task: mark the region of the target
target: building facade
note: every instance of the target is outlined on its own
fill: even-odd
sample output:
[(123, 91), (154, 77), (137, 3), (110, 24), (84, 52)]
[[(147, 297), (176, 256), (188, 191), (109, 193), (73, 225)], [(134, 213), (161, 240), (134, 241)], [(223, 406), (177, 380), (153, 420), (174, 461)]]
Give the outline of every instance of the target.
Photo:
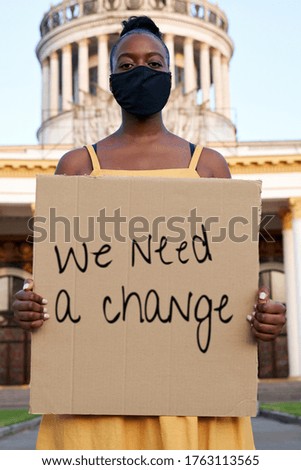
[(41, 125), (37, 132), (38, 144), (29, 146), (0, 146), (0, 384), (13, 384), (28, 383), (29, 377), (30, 337), (13, 324), (11, 308), (11, 293), (19, 289), (24, 278), (32, 274), (32, 245), (27, 238), (30, 233), (28, 221), (33, 213), (35, 197), (35, 178), (37, 174), (53, 174), (58, 160), (68, 149), (97, 141), (117, 129), (120, 119), (120, 112), (109, 90), (109, 53), (121, 29), (121, 22), (130, 16), (149, 15), (158, 24), (170, 53), (172, 78), (172, 94), (163, 115), (168, 129), (190, 141), (214, 148), (224, 155), (234, 178), (261, 180), (263, 185), (262, 198), (263, 202), (260, 244), (260, 282), (270, 287), (273, 299), (287, 303), (287, 323), (282, 335), (275, 342), (259, 344), (259, 377), (301, 377), (301, 141), (238, 142), (232, 118), (229, 79), (229, 69), (234, 46), (228, 32), (228, 17), (217, 5), (204, 0), (65, 0), (49, 8), (41, 22), (41, 38), (35, 51), (41, 65), (42, 87)]

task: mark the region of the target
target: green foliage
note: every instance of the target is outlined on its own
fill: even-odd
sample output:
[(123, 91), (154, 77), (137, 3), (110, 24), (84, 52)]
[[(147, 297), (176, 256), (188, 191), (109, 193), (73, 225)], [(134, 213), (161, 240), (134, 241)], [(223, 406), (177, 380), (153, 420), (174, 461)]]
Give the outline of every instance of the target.
[(7, 426), (18, 423), (26, 421), (33, 419), (37, 417), (37, 415), (33, 415), (28, 413), (29, 412), (25, 409), (1, 409), (0, 412), (0, 427)]
[(284, 402), (276, 403), (278, 402), (272, 403), (264, 403), (260, 404), (260, 409), (265, 410), (272, 411), (276, 411), (296, 416), (301, 416), (301, 401), (297, 401), (299, 402)]

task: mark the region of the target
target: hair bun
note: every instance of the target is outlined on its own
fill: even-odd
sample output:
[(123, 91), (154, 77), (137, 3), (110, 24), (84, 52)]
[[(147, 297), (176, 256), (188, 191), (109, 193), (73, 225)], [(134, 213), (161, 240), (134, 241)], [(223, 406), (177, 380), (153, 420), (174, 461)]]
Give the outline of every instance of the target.
[(145, 30), (150, 32), (162, 40), (162, 35), (159, 29), (155, 23), (149, 17), (145, 16), (132, 16), (127, 20), (122, 21), (123, 29), (121, 33), (120, 32), (120, 37), (124, 36), (126, 34), (135, 30), (140, 29)]

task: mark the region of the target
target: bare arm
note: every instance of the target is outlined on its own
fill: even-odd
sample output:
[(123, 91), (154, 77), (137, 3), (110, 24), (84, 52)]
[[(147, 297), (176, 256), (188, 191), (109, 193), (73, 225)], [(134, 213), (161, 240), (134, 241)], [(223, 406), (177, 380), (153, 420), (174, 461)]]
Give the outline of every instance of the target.
[(92, 170), (92, 165), (86, 149), (84, 148), (78, 148), (80, 149), (75, 149), (68, 152), (62, 156), (58, 163), (55, 171), (55, 175), (66, 175), (70, 176), (75, 175), (89, 175)]
[(218, 178), (231, 178), (231, 174), (227, 163), (224, 157), (220, 153), (215, 150), (208, 148), (204, 148), (202, 152), (201, 157), (198, 164), (197, 169), (198, 172), (201, 177)]

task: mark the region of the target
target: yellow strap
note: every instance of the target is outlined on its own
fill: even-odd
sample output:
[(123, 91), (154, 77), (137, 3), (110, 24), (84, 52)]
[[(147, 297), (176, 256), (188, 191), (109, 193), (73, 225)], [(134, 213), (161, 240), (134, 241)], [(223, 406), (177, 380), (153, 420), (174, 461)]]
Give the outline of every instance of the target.
[[(90, 156), (92, 164), (93, 170), (93, 172), (97, 172), (101, 170), (101, 169), (98, 157), (92, 145), (85, 145), (84, 147), (86, 148)], [(202, 153), (203, 147), (199, 145), (197, 145), (195, 149), (190, 162), (189, 169), (194, 170), (196, 170), (198, 163)]]
[(196, 170), (199, 160), (200, 159), (203, 148), (202, 146), (198, 145), (197, 145), (195, 149), (190, 162), (189, 169)]
[(92, 145), (85, 145), (84, 147), (86, 148), (90, 156), (92, 164), (93, 169), (93, 173), (94, 171), (98, 171), (101, 169), (99, 161), (96, 153)]

